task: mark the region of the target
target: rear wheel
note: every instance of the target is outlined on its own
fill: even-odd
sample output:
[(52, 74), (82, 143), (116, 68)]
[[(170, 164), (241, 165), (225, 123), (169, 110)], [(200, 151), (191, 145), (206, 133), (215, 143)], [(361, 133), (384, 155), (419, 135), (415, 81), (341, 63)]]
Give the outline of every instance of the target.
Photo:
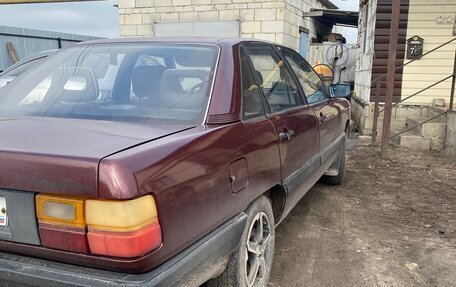
[(270, 202), (264, 195), (254, 201), (246, 211), (248, 218), (245, 229), (242, 236), (239, 248), (231, 257), (225, 271), (218, 277), (207, 282), (206, 286), (211, 287), (267, 287), (272, 265), (275, 241), (274, 220), (272, 208)]

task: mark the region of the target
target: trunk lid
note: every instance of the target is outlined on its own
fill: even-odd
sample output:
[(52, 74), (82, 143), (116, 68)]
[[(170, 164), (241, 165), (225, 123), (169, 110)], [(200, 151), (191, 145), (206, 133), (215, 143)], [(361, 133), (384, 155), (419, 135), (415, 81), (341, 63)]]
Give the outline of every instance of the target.
[(25, 117), (0, 118), (0, 188), (7, 189), (83, 196), (88, 197), (98, 197), (97, 179), (98, 175), (98, 164), (102, 158), (133, 146), (190, 128), (191, 124), (145, 124), (73, 119)]

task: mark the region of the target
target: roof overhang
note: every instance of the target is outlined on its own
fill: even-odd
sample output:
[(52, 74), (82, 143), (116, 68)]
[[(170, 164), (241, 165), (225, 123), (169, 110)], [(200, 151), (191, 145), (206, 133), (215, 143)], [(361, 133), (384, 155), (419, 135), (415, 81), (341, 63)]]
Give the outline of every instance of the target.
[(356, 11), (348, 11), (329, 9), (311, 9), (311, 11), (303, 13), (303, 17), (310, 17), (323, 22), (329, 23), (333, 25), (345, 26), (357, 28), (358, 24), (358, 17), (359, 13)]
[(329, 9), (338, 9), (338, 7), (329, 0), (318, 0), (318, 2), (319, 2), (324, 6)]

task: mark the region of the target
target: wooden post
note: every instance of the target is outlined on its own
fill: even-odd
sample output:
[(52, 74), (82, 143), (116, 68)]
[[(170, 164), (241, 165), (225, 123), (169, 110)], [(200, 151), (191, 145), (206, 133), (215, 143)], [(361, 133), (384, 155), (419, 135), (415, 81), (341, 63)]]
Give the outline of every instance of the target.
[(383, 123), (382, 136), (381, 157), (383, 158), (387, 157), (388, 148), (389, 148), (391, 120), (392, 114), (392, 105), (394, 89), (395, 75), (395, 68), (396, 56), (398, 40), (398, 34), (400, 14), (400, 0), (393, 0), (392, 7), (392, 12), (390, 34), (389, 53), (387, 71), (386, 95), (385, 102), (385, 107)]
[(455, 92), (456, 78), (456, 48), (455, 50), (455, 54), (453, 70), (452, 80), (452, 84), (450, 98), (449, 109), (451, 112), (454, 108), (453, 109), (454, 101)]
[(20, 59), (14, 46), (12, 42), (7, 42), (6, 44), (9, 54), (12, 59), (14, 63), (17, 63)]
[(381, 83), (379, 78), (376, 82), (376, 87), (375, 102), (373, 118), (372, 137), (372, 145), (375, 145), (377, 142), (377, 129), (379, 113), (379, 107), (380, 89), (380, 85)]

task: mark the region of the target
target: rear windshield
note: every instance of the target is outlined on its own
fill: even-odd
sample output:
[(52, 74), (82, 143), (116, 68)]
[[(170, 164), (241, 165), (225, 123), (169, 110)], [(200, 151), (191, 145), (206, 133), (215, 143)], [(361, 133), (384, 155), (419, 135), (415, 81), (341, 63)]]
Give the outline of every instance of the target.
[(0, 114), (33, 116), (150, 122), (171, 122), (201, 123), (204, 117), (214, 76), (219, 47), (209, 45), (136, 43), (125, 43), (123, 44), (107, 44), (79, 45), (61, 51), (35, 66), (0, 91)]
[(38, 63), (44, 59), (45, 58), (41, 57), (26, 62), (17, 66), (11, 68), (13, 69), (6, 71), (4, 71), (1, 75), (2, 78), (6, 76), (7, 77), (16, 77), (20, 75), (34, 65)]

